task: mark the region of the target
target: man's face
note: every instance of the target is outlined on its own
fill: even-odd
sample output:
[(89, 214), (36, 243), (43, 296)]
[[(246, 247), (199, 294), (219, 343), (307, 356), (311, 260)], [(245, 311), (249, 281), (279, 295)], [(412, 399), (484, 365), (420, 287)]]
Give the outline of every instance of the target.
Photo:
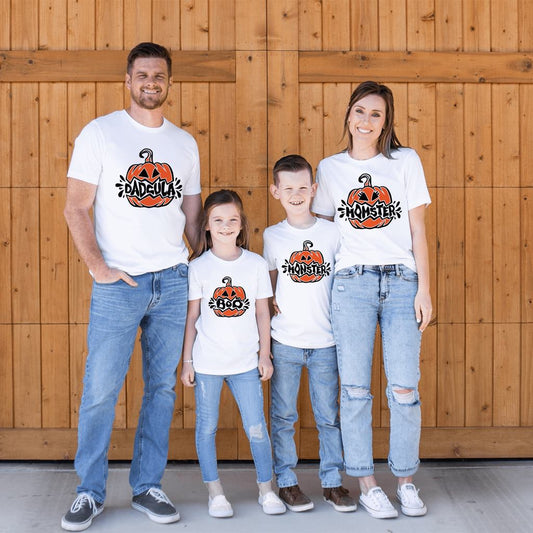
[(133, 63), (130, 73), (126, 73), (126, 86), (130, 91), (132, 103), (143, 109), (157, 109), (165, 102), (171, 82), (166, 61), (161, 58), (148, 57), (146, 58), (137, 58)]

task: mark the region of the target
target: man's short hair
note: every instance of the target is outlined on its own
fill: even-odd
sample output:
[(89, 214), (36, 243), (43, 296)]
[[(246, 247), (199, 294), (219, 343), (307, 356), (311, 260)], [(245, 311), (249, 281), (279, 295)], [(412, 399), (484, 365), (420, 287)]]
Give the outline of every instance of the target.
[(158, 44), (150, 42), (142, 42), (135, 46), (129, 53), (127, 61), (127, 71), (130, 75), (134, 61), (138, 58), (161, 58), (165, 60), (167, 64), (169, 78), (172, 74), (172, 61), (170, 53), (168, 49)]
[(279, 172), (286, 171), (292, 172), (296, 172), (302, 170), (306, 170), (309, 172), (311, 183), (313, 183), (313, 171), (311, 166), (309, 162), (303, 157), (297, 154), (293, 154), (282, 157), (275, 164), (273, 168), (273, 177), (274, 183), (277, 187), (279, 183)]

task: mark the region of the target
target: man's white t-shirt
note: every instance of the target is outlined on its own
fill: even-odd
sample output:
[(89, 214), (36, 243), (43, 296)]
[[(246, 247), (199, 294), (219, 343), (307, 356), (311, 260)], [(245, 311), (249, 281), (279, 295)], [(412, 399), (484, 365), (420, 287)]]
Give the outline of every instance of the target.
[(318, 188), (312, 208), (316, 214), (333, 217), (341, 234), (341, 245), (336, 258), (335, 271), (357, 264), (377, 265), (390, 264), (403, 264), (416, 271), (408, 213), (412, 209), (431, 202), (419, 156), (411, 148), (401, 148), (392, 152), (392, 160), (380, 154), (368, 160), (355, 160), (346, 151), (326, 158), (318, 164), (317, 175)]
[(334, 223), (317, 217), (313, 226), (303, 229), (293, 227), (286, 220), (265, 229), (263, 237), (264, 243), (264, 255), (270, 271), (277, 270), (277, 281), (275, 291), (276, 302), (280, 312), (271, 319), (272, 330), (271, 334), (274, 339), (283, 344), (295, 347), (312, 349), (329, 347), (335, 345), (330, 318), (331, 290), (334, 268), (334, 260), (339, 241), (339, 232)]
[(185, 216), (181, 208), (184, 195), (195, 195), (200, 193), (200, 173), (197, 143), (192, 136), (165, 119), (160, 127), (153, 128), (144, 126), (133, 119), (124, 109), (95, 119), (85, 126), (76, 140), (68, 172), (68, 176), (97, 186), (94, 208), (94, 223), (97, 242), (107, 265), (134, 275), (158, 271), (180, 263), (187, 263), (188, 252), (183, 239)]
[(272, 290), (266, 262), (261, 256), (244, 249), (237, 260), (227, 261), (219, 258), (208, 250), (189, 264), (189, 301), (201, 299), (200, 315), (196, 323), (197, 334), (193, 347), (194, 372), (216, 375), (229, 375), (247, 372), (258, 366), (259, 337), (256, 316), (256, 300), (272, 297)]

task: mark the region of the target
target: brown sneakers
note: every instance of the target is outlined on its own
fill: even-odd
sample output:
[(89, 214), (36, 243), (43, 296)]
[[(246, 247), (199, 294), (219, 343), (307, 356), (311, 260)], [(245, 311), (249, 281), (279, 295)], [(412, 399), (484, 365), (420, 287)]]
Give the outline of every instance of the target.
[(313, 509), (314, 505), (312, 501), (302, 492), (298, 485), (292, 485), (294, 486), (284, 487), (279, 489), (279, 497), (284, 502), (288, 509), (294, 512), (300, 512)]
[(336, 511), (343, 512), (348, 512), (355, 511), (357, 507), (355, 500), (349, 495), (349, 491), (340, 485), (339, 487), (329, 488), (324, 488), (323, 490), (324, 500), (328, 503), (332, 505)]

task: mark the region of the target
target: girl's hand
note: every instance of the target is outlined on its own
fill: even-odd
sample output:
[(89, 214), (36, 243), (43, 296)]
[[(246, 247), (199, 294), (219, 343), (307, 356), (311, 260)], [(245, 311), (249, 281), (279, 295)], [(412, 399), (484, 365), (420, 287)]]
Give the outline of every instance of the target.
[(276, 315), (280, 314), (280, 311), (278, 306), (277, 303), (275, 296), (274, 296), (272, 300), (272, 304), (274, 313), (274, 315)]
[(267, 356), (259, 356), (258, 368), (260, 376), (260, 381), (266, 381), (270, 379), (273, 373), (273, 366), (271, 360), (271, 356), (270, 354)]
[(421, 291), (419, 290), (415, 297), (414, 304), (416, 319), (419, 324), (419, 329), (422, 333), (426, 328), (431, 320), (432, 308), (431, 298), (429, 292), (430, 291)]
[(193, 364), (189, 362), (184, 362), (182, 366), (181, 376), (181, 380), (183, 384), (187, 387), (193, 387), (196, 385), (195, 380), (195, 374)]

